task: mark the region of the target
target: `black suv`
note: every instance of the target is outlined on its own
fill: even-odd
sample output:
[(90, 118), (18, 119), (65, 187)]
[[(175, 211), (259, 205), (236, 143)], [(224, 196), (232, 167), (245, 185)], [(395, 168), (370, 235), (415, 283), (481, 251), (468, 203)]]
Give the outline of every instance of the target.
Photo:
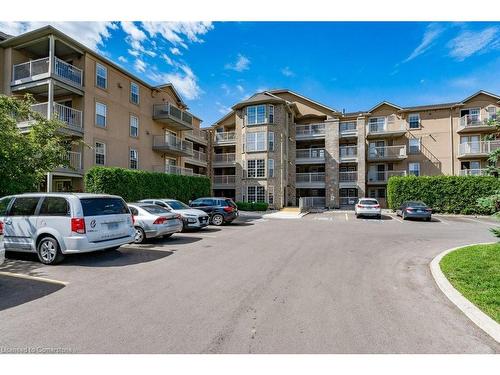
[(211, 197), (206, 197), (204, 198), (199, 198), (191, 202), (190, 205), (193, 208), (199, 209), (205, 211), (210, 217), (210, 222), (214, 225), (219, 226), (225, 223), (230, 223), (238, 217), (238, 210), (236, 205), (233, 200), (229, 198)]

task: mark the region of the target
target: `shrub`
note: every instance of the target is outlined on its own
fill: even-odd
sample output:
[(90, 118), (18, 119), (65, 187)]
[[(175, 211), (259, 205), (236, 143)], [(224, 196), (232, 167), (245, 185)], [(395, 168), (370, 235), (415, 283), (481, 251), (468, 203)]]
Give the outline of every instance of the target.
[(424, 202), (432, 208), (434, 212), (461, 214), (492, 214), (492, 209), (486, 206), (477, 204), (479, 199), (490, 196), (496, 191), (500, 189), (500, 179), (490, 176), (407, 176), (405, 177), (391, 177), (388, 182), (387, 191), (387, 195), (389, 208), (394, 210), (398, 208), (402, 202), (410, 200), (420, 200)]
[(118, 195), (124, 198), (127, 202), (131, 202), (149, 198), (170, 198), (177, 199), (186, 203), (191, 199), (203, 196), (209, 196), (211, 191), (210, 180), (206, 177), (200, 177), (176, 175), (172, 174), (160, 173), (111, 167), (92, 167), (85, 175), (85, 191), (92, 193), (102, 193)]
[(268, 203), (262, 202), (247, 202), (239, 201), (237, 202), (236, 202), (238, 209), (244, 211), (266, 211), (268, 208)]

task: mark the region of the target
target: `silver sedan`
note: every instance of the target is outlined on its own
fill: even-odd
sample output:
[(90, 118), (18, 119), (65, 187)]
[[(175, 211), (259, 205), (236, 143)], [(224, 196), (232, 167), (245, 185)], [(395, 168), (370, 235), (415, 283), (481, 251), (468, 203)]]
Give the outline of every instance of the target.
[(183, 224), (181, 216), (163, 208), (153, 204), (141, 203), (133, 203), (128, 205), (134, 218), (135, 235), (134, 240), (135, 243), (141, 243), (148, 239), (162, 236), (164, 237), (170, 237), (173, 233), (181, 232), (183, 228)]

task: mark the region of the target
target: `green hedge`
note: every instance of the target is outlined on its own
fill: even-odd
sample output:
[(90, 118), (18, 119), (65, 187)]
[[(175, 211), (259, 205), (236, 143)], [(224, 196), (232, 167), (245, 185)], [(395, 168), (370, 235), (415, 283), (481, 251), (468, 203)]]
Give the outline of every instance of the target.
[(238, 209), (244, 211), (266, 211), (268, 208), (268, 203), (262, 202), (247, 202), (239, 201), (237, 202), (236, 202)]
[(495, 191), (500, 189), (500, 179), (490, 176), (408, 176), (404, 177), (391, 177), (388, 182), (387, 189), (388, 207), (394, 210), (398, 208), (402, 202), (410, 200), (420, 200), (424, 202), (433, 209), (434, 212), (462, 214), (492, 214), (491, 210), (486, 207), (482, 207), (478, 205), (478, 199), (492, 195)]
[(168, 198), (177, 199), (186, 203), (191, 199), (211, 195), (211, 187), (209, 178), (203, 177), (186, 176), (162, 173), (150, 172), (145, 171), (111, 167), (92, 167), (85, 175), (85, 188), (86, 192), (95, 193), (104, 193), (118, 195), (122, 197), (128, 202), (132, 202), (148, 198)]

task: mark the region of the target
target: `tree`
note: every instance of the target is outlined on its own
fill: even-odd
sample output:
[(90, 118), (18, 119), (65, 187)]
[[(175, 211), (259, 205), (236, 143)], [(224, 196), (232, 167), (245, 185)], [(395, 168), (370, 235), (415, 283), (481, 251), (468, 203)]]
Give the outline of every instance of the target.
[[(66, 152), (70, 143), (59, 130), (63, 123), (56, 119), (48, 120), (40, 114), (31, 110), (30, 105), (35, 102), (29, 94), (22, 99), (0, 95), (0, 197), (6, 195), (32, 191), (36, 191), (38, 185), (47, 173), (60, 166), (68, 166)], [(19, 120), (31, 120), (30, 132), (22, 133), (17, 126)]]

